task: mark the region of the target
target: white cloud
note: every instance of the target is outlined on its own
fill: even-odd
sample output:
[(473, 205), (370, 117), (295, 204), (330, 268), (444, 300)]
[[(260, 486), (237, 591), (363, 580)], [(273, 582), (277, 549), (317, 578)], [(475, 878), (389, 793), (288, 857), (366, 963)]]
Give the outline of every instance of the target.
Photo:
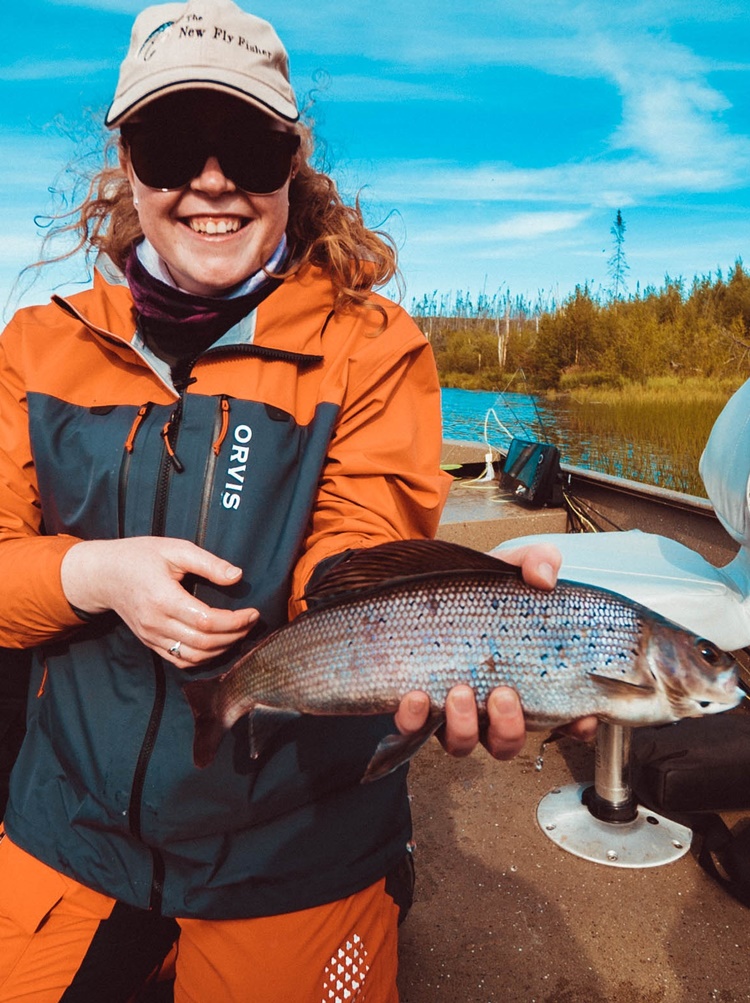
[(437, 161), (419, 161), (389, 162), (375, 167), (371, 177), (372, 189), (380, 201), (435, 203), (459, 201), (496, 202), (555, 202), (591, 206), (620, 206), (673, 194), (721, 192), (746, 185), (750, 166), (750, 140), (743, 143), (735, 142), (732, 160), (714, 159), (709, 151), (701, 150), (692, 161), (660, 161), (637, 155), (567, 163), (546, 168), (517, 168), (509, 164), (486, 164), (466, 167)]
[(524, 241), (535, 240), (541, 237), (573, 230), (589, 217), (590, 212), (561, 212), (529, 212), (517, 214), (487, 229), (481, 235), (482, 239)]
[(534, 241), (544, 237), (565, 234), (576, 229), (591, 216), (591, 212), (553, 211), (551, 212), (522, 212), (504, 218), (497, 222), (477, 224), (442, 225), (436, 230), (424, 230), (410, 239), (409, 243), (413, 246), (434, 244), (437, 237), (443, 246), (462, 247), (477, 245), (495, 244), (499, 241), (510, 243)]
[[(722, 117), (730, 106), (726, 96), (709, 83), (709, 74), (720, 64), (670, 40), (669, 29), (673, 22), (737, 19), (743, 7), (736, 2), (697, 12), (688, 0), (650, 0), (628, 5), (612, 5), (610, 0), (584, 0), (583, 4), (546, 0), (531, 6), (523, 0), (507, 0), (500, 13), (494, 0), (432, 3), (428, 17), (419, 3), (402, 8), (397, 18), (392, 0), (384, 0), (366, 32), (354, 30), (364, 15), (352, 7), (339, 18), (331, 16), (334, 0), (320, 0), (312, 26), (327, 24), (322, 44), (350, 48), (354, 37), (364, 56), (390, 68), (386, 77), (347, 77), (326, 96), (331, 99), (424, 100), (428, 96), (446, 100), (442, 93), (426, 94), (423, 84), (407, 85), (404, 72), (455, 69), (455, 97), (464, 84), (461, 68), (482, 65), (525, 66), (550, 74), (602, 80), (614, 85), (620, 97), (620, 116), (601, 155), (533, 170), (506, 164), (478, 164), (461, 168), (433, 162), (386, 164), (377, 172), (377, 197), (442, 202), (449, 200), (568, 201), (578, 205), (627, 205), (674, 194), (711, 193), (745, 187), (750, 173), (750, 136), (732, 136)], [(400, 63), (405, 68), (400, 77), (392, 69)]]

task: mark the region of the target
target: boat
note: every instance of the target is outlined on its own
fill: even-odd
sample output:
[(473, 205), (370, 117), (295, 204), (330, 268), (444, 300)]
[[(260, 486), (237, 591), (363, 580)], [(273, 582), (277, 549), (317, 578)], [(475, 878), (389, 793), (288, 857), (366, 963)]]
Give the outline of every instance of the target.
[[(453, 474), (454, 479), (438, 533), (441, 538), (486, 550), (513, 538), (545, 532), (554, 533), (589, 530), (601, 532), (637, 529), (670, 537), (691, 548), (716, 565), (728, 563), (737, 553), (738, 546), (723, 527), (711, 502), (706, 499), (560, 462), (559, 466), (568, 502), (561, 500), (555, 505), (529, 505), (509, 487), (503, 488), (501, 481), (502, 468), (508, 450), (496, 450), (492, 465), (492, 481), (487, 475), (487, 446), (448, 440), (443, 445), (443, 464)], [(478, 490), (479, 484), (492, 490)]]
[[(738, 1001), (750, 998), (750, 962), (741, 932), (747, 928), (748, 911), (703, 872), (690, 852), (659, 868), (602, 866), (560, 849), (537, 824), (537, 807), (550, 793), (572, 784), (591, 784), (595, 773), (596, 747), (565, 739), (546, 748), (540, 769), (542, 735), (531, 733), (519, 757), (498, 763), (480, 749), (461, 761), (447, 756), (436, 742), (425, 747), (412, 763), (410, 785), (415, 826), (417, 889), (412, 913), (402, 928), (400, 979), (402, 1003), (687, 1003), (709, 1000)], [(530, 505), (502, 483), (499, 469), (506, 455), (489, 458), (484, 444), (445, 442), (442, 457), (454, 478), (438, 536), (484, 550), (521, 536), (592, 529), (611, 532), (638, 529), (674, 538), (719, 567), (731, 562), (738, 550), (709, 501), (560, 463), (568, 501), (558, 505)], [(741, 817), (728, 813), (723, 818), (732, 827)]]

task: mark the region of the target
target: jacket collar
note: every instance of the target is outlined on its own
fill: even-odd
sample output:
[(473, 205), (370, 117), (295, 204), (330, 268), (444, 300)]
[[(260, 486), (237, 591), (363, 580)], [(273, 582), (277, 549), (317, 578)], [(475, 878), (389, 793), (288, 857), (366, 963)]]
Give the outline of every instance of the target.
[[(323, 333), (332, 314), (334, 296), (331, 283), (318, 267), (307, 266), (284, 281), (260, 306), (231, 329), (212, 347), (255, 346), (258, 353), (271, 357), (280, 352), (288, 356), (307, 357), (312, 365), (323, 355)], [(171, 393), (175, 393), (168, 367), (148, 350), (138, 332), (133, 300), (124, 275), (106, 254), (100, 254), (95, 264), (93, 288), (66, 298), (55, 295), (51, 298), (58, 306), (107, 343), (109, 348), (131, 365), (134, 354), (148, 366)]]

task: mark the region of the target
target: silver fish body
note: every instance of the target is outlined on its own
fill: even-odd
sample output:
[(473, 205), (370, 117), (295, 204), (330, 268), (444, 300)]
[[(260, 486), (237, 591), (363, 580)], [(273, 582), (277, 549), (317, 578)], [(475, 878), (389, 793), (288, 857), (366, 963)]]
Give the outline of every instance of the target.
[(491, 557), (437, 541), (412, 541), (378, 546), (360, 558), (361, 574), (349, 566), (325, 580), (324, 602), (268, 636), (219, 679), (192, 682), (185, 687), (196, 718), (195, 764), (210, 763), (223, 733), (244, 714), (273, 711), (296, 714), (350, 715), (394, 712), (405, 693), (419, 689), (429, 694), (433, 717), (418, 737), (390, 736), (373, 758), (366, 779), (380, 777), (405, 761), (442, 722), (447, 691), (461, 682), (472, 686), (481, 714), (492, 689), (508, 684), (518, 691), (529, 727), (542, 728), (590, 715), (625, 725), (653, 724), (730, 709), (742, 699), (733, 658), (628, 599), (600, 589), (560, 581), (552, 593), (533, 589), (520, 580), (517, 570)]

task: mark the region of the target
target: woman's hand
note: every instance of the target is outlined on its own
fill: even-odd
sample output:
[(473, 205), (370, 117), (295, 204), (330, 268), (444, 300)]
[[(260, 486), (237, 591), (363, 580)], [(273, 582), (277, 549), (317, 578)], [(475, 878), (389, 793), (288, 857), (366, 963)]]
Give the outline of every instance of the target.
[[(114, 610), (144, 644), (180, 668), (202, 664), (222, 653), (245, 636), (259, 617), (256, 609), (226, 610), (209, 607), (189, 593), (180, 583), (186, 575), (193, 575), (220, 585), (233, 586), (241, 577), (241, 569), (187, 541), (172, 538), (138, 537), (125, 539), (81, 542), (72, 547), (64, 557), (61, 569), (62, 586), (66, 597), (72, 606), (91, 614)], [(179, 642), (178, 651), (169, 652)]]
[[(499, 687), (491, 692), (487, 702), (488, 724), (485, 732), (481, 735), (473, 690), (467, 685), (458, 685), (449, 692), (446, 702), (446, 724), (441, 736), (441, 741), (447, 751), (456, 757), (469, 755), (480, 740), (496, 759), (509, 759), (516, 755), (524, 745), (526, 734), (522, 707), (516, 692), (508, 687)], [(538, 543), (498, 554), (506, 562), (520, 566), (524, 580), (531, 586), (550, 591), (555, 585), (562, 557), (553, 545)], [(405, 695), (394, 720), (402, 734), (417, 731), (425, 724), (429, 711), (429, 699), (425, 693), (417, 691)], [(573, 723), (564, 729), (571, 736), (583, 740), (593, 737), (596, 729), (597, 718), (589, 717)]]

